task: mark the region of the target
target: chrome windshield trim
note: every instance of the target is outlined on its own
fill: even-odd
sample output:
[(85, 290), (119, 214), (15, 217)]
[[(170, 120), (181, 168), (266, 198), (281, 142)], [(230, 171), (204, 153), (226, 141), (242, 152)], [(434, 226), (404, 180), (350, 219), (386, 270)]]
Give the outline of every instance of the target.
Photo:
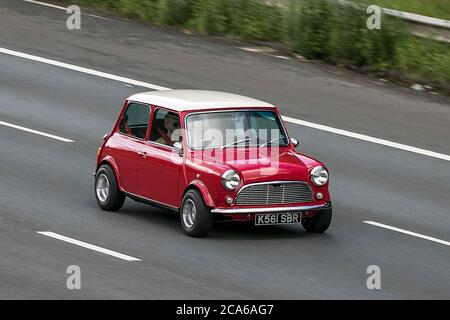
[(218, 214), (243, 214), (256, 213), (254, 214), (261, 213), (275, 213), (298, 212), (316, 210), (332, 208), (330, 203), (327, 203), (319, 205), (300, 206), (282, 207), (275, 207), (253, 208), (244, 208), (232, 209), (234, 208), (226, 209), (212, 209), (211, 212)]

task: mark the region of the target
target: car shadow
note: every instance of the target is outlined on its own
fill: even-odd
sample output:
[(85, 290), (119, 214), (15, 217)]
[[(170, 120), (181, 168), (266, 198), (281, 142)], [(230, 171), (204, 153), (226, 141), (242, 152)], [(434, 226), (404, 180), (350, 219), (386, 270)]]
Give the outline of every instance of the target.
[[(247, 240), (268, 239), (277, 240), (275, 239), (303, 238), (330, 237), (326, 234), (312, 234), (305, 231), (300, 224), (281, 226), (256, 226), (251, 222), (223, 222), (219, 221), (214, 223), (212, 229), (206, 239), (211, 240)], [(166, 230), (171, 233), (172, 232), (180, 234), (185, 234), (181, 228), (178, 214), (171, 211), (162, 209), (134, 202), (128, 199), (122, 209), (115, 214), (132, 217), (140, 221), (154, 225)]]
[(256, 226), (251, 222), (218, 222), (213, 227), (208, 237), (215, 239), (243, 240), (244, 239), (252, 240), (261, 239), (269, 239), (273, 240), (295, 238), (295, 239), (304, 238), (309, 238), (317, 235), (308, 233), (303, 229), (301, 225), (297, 224), (281, 226)]

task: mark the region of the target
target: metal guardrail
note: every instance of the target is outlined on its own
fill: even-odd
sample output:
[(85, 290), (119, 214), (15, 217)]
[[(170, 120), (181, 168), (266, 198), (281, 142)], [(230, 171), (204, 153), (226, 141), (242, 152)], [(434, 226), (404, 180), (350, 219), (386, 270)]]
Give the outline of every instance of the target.
[[(399, 18), (407, 22), (411, 33), (416, 36), (432, 39), (443, 42), (450, 43), (450, 21), (412, 13), (391, 9), (380, 7), (385, 14)], [(361, 5), (351, 1), (347, 0), (331, 0), (347, 6), (352, 6), (358, 8), (362, 10), (365, 9)]]
[(427, 38), (433, 39), (438, 41), (450, 43), (450, 21), (417, 14), (409, 13), (391, 9), (383, 8), (383, 12), (388, 15), (400, 18), (408, 22), (410, 29), (411, 33), (417, 36)]
[[(450, 21), (446, 20), (402, 11), (380, 7), (385, 14), (401, 19), (406, 21), (412, 34), (419, 37), (432, 39), (443, 42), (450, 43)], [(329, 0), (348, 6), (352, 6), (363, 10), (367, 9), (360, 4), (347, 0)], [(281, 6), (285, 5), (286, 0), (261, 0), (266, 4), (274, 6)]]
[(383, 8), (383, 10), (386, 14), (404, 19), (405, 20), (413, 22), (431, 26), (435, 27), (444, 28), (450, 29), (450, 21), (417, 14), (409, 13), (391, 9)]

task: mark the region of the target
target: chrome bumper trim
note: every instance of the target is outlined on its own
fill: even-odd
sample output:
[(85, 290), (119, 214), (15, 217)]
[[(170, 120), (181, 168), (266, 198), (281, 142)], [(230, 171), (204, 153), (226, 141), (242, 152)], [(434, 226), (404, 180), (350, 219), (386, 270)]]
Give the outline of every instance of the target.
[(232, 209), (234, 208), (226, 209), (212, 209), (211, 212), (218, 214), (237, 214), (260, 213), (277, 213), (294, 212), (298, 212), (314, 210), (326, 209), (331, 208), (331, 203), (327, 203), (320, 205), (301, 206), (279, 207), (275, 207), (253, 208), (244, 208)]

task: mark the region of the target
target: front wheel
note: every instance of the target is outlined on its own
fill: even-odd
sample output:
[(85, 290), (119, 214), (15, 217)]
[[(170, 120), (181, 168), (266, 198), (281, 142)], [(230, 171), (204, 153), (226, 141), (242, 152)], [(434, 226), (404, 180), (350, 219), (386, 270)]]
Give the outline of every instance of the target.
[(121, 192), (118, 186), (118, 182), (113, 169), (108, 165), (102, 165), (97, 171), (95, 178), (95, 194), (98, 205), (104, 210), (109, 211), (117, 211), (123, 206), (125, 199), (123, 192)]
[(328, 228), (331, 222), (332, 218), (332, 208), (324, 210), (318, 212), (311, 218), (306, 218), (302, 220), (302, 224), (304, 228), (307, 232), (316, 233), (321, 233), (325, 232)]
[(183, 199), (182, 204), (180, 211), (180, 215), (181, 225), (183, 229), (188, 236), (195, 237), (203, 237), (207, 235), (211, 228), (213, 223), (213, 218), (210, 209), (206, 206), (200, 193), (196, 190), (189, 190), (185, 195)]

